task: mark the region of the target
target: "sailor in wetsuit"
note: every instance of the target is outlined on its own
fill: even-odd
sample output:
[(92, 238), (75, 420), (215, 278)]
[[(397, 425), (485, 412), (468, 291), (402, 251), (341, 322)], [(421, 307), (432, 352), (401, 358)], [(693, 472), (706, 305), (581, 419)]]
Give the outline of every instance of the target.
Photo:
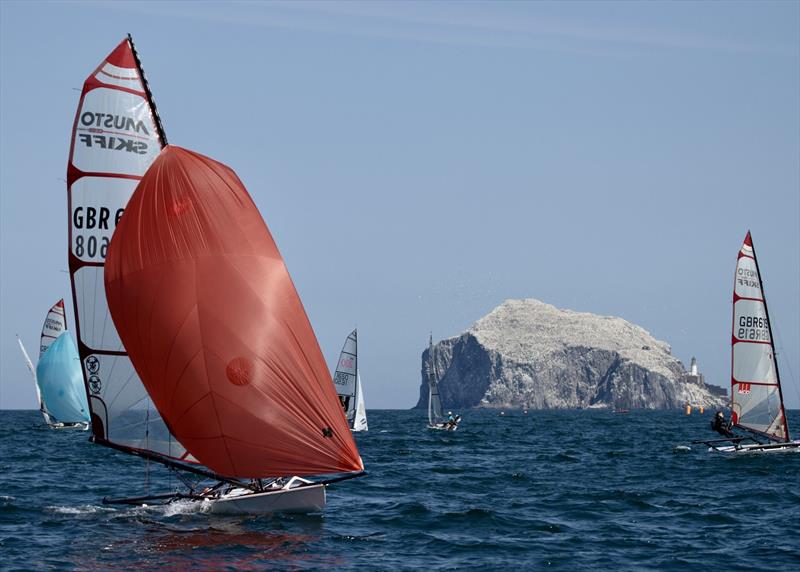
[(711, 429), (717, 432), (727, 438), (731, 438), (735, 436), (733, 432), (730, 429), (730, 424), (725, 421), (724, 415), (722, 411), (717, 411), (715, 416), (711, 423)]

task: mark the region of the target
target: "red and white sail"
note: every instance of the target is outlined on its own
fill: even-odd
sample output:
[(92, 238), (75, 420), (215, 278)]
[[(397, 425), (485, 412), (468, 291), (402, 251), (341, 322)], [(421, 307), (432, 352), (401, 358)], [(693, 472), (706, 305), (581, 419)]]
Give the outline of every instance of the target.
[(40, 347), (39, 358), (41, 359), (42, 356), (52, 344), (61, 334), (61, 333), (67, 329), (64, 302), (63, 298), (51, 307), (46, 316), (43, 326), (40, 341)]
[(128, 449), (148, 450), (185, 461), (185, 450), (170, 434), (154, 408), (128, 357), (108, 311), (103, 280), (104, 265), (109, 243), (134, 189), (165, 143), (164, 137), (130, 39), (122, 41), (85, 81), (73, 126), (67, 176), (69, 211), (69, 265), (72, 285), (79, 353), (83, 367), (95, 438)]
[(735, 425), (764, 435), (776, 441), (790, 441), (783, 404), (779, 377), (769, 319), (762, 284), (751, 236), (748, 232), (738, 255), (734, 284), (732, 340), (732, 420)]
[(167, 145), (144, 176), (129, 203), (110, 245), (105, 272), (106, 292), (113, 319), (131, 359), (161, 415), (186, 449), (207, 467), (222, 475), (252, 478), (362, 471), (362, 463), (312, 328), (279, 251), (250, 195), (234, 172), (222, 163), (178, 147)]

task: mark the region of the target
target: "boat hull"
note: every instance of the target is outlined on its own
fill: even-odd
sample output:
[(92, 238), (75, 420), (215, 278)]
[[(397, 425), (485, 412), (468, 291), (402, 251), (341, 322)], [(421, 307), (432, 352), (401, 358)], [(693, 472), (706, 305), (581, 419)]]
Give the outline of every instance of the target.
[(59, 430), (69, 429), (86, 431), (89, 427), (89, 423), (84, 422), (66, 423), (62, 423), (59, 422), (47, 424), (50, 429)]
[(233, 493), (219, 498), (202, 500), (204, 506), (210, 513), (219, 514), (245, 514), (260, 515), (276, 513), (306, 513), (322, 510), (326, 504), (325, 484), (303, 486), (292, 488), (261, 492), (249, 492), (242, 494)]
[(428, 428), (432, 430), (452, 431), (456, 431), (458, 427), (457, 425), (451, 426), (452, 425), (442, 424), (437, 424), (435, 425), (429, 425)]
[(734, 446), (716, 447), (711, 447), (708, 451), (730, 454), (755, 454), (778, 453), (796, 452), (800, 453), (800, 441), (794, 441), (785, 443), (759, 444), (743, 445), (738, 447)]

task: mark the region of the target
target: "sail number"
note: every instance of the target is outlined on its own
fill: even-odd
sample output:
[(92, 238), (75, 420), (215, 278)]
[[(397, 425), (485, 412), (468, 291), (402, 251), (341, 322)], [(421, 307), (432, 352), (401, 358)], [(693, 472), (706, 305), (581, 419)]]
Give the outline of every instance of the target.
[[(113, 231), (124, 212), (124, 208), (117, 208), (112, 217), (112, 210), (106, 207), (95, 208), (90, 206), (86, 207), (81, 206), (74, 209), (72, 219), (73, 231), (81, 230), (102, 231)], [(110, 240), (110, 236), (98, 236), (94, 233), (86, 235), (74, 231), (73, 253), (78, 257), (85, 259), (105, 259)]]
[(85, 236), (80, 234), (75, 236), (74, 252), (77, 257), (95, 259), (98, 255), (102, 259), (106, 258), (108, 246), (110, 241), (109, 237), (98, 237), (94, 235)]

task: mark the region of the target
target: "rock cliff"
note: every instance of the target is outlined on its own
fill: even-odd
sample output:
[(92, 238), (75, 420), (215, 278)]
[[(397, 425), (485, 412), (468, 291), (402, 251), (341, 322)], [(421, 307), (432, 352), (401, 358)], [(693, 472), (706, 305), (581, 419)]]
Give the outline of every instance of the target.
[[(559, 309), (537, 300), (507, 300), (459, 336), (438, 342), (434, 351), (443, 403), (449, 408), (485, 407), (537, 409), (603, 407), (660, 409), (677, 408), (689, 403), (695, 406), (720, 407), (725, 404), (725, 391), (720, 388), (688, 382), (683, 364), (673, 356), (669, 345), (654, 338), (642, 328), (617, 317), (610, 317)], [(420, 397), (416, 407), (427, 408), (428, 391), (425, 373), (431, 357), (427, 348), (422, 356)]]

